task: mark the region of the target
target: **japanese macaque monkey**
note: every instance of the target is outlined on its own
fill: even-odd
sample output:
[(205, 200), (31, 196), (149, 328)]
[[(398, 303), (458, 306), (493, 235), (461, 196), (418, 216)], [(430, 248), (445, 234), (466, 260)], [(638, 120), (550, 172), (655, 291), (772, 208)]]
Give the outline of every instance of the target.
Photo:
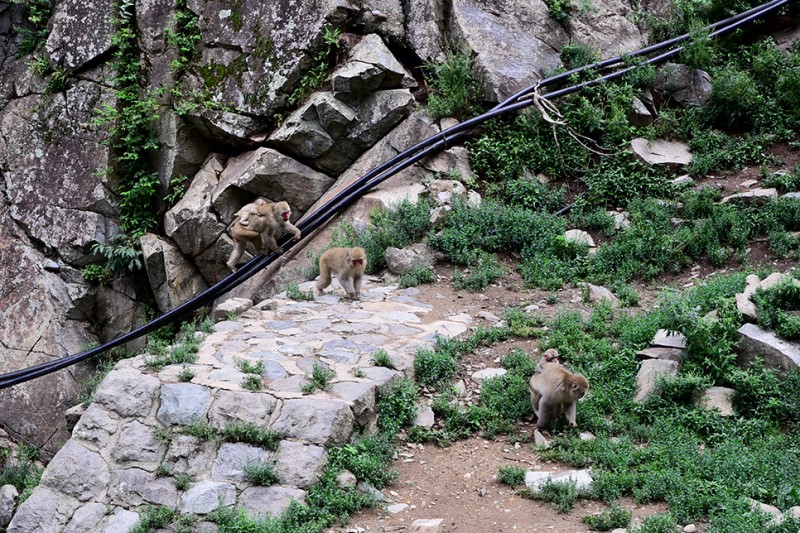
[(550, 363), (559, 364), (559, 355), (556, 349), (550, 348), (543, 353), (536, 366), (535, 373), (537, 374), (541, 373), (546, 366)]
[(266, 245), (271, 250), (279, 254), (284, 253), (276, 241), (276, 237), (280, 237), (285, 233), (292, 233), (295, 239), (301, 239), (301, 231), (290, 222), (291, 210), (287, 202), (269, 203), (265, 198), (258, 198), (255, 202), (245, 205), (234, 215), (234, 219), (228, 227), (234, 242), (233, 250), (226, 264), (231, 272), (236, 272), (236, 264), (244, 253), (247, 243), (251, 243), (259, 252), (264, 250)]
[(589, 383), (583, 375), (572, 373), (559, 363), (543, 363), (541, 371), (534, 374), (530, 379), (529, 384), (531, 395), (531, 404), (534, 412), (537, 417), (537, 427), (544, 435), (549, 435), (548, 428), (552, 416), (557, 418), (561, 413), (565, 414), (570, 427), (576, 427), (576, 402), (585, 395), (589, 387)]
[(361, 284), (367, 261), (364, 249), (359, 247), (349, 248), (339, 248), (335, 247), (327, 250), (321, 255), (319, 260), (320, 276), (316, 286), (318, 293), (322, 294), (324, 289), (331, 284), (331, 274), (335, 274), (340, 284), (345, 290), (348, 296), (359, 301)]

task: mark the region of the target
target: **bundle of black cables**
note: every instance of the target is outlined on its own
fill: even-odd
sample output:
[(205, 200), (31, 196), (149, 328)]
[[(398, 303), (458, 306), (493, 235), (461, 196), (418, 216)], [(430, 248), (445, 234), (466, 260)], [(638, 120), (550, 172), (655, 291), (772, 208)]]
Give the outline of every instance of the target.
[[(316, 211), (299, 222), (296, 226), (306, 235), (320, 228), (330, 219), (378, 184), (424, 158), (452, 146), (474, 128), (494, 118), (534, 105), (538, 99), (550, 100), (579, 91), (583, 88), (619, 78), (639, 67), (661, 63), (679, 54), (684, 49), (680, 44), (692, 38), (692, 34), (687, 33), (622, 56), (618, 56), (564, 72), (545, 79), (514, 94), (485, 113), (460, 123), (426, 139), (399, 154), (360, 177), (330, 199)], [(92, 349), (0, 376), (0, 389), (5, 388), (40, 377), (96, 356), (169, 324), (185, 320), (198, 310), (212, 303), (215, 299), (244, 282), (277, 259), (278, 255), (273, 253), (267, 256), (259, 255), (230, 275), (195, 297), (133, 331)], [(774, 0), (708, 26), (700, 31), (710, 37), (715, 37), (731, 32), (788, 4), (792, 0)], [(572, 76), (591, 70), (600, 72), (610, 68), (624, 65), (632, 58), (647, 56), (658, 52), (662, 52), (640, 62), (584, 82), (541, 94), (541, 89), (569, 80)], [(280, 243), (287, 251), (297, 243), (284, 237)]]

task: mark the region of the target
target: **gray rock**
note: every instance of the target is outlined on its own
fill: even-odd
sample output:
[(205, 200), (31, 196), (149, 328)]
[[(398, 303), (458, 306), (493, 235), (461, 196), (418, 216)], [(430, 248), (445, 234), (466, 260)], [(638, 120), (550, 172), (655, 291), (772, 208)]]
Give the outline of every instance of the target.
[(187, 435), (175, 435), (170, 443), (164, 459), (165, 464), (167, 464), (175, 474), (182, 473), (192, 476), (199, 476), (210, 468), (210, 463), (215, 451), (213, 444), (207, 441), (203, 441), (195, 437)]
[(305, 491), (297, 489), (279, 486), (275, 486), (265, 487), (257, 486), (245, 489), (241, 494), (239, 498), (239, 503), (247, 512), (252, 517), (266, 516), (267, 514), (273, 517), (279, 517), (288, 506), (293, 499), (301, 503), (305, 503)]
[(465, 187), (461, 182), (453, 180), (447, 180), (437, 179), (431, 181), (427, 186), (427, 193), (431, 200), (437, 205), (452, 205), (458, 199), (463, 199), (467, 192)]
[(679, 332), (661, 329), (656, 332), (656, 333), (650, 343), (653, 346), (660, 347), (685, 349), (687, 340), (685, 336)]
[(735, 298), (737, 309), (742, 316), (742, 317), (746, 322), (753, 323), (757, 322), (757, 310), (754, 303), (751, 300), (749, 296), (743, 293), (736, 293)]
[(270, 416), (276, 407), (277, 401), (273, 396), (263, 393), (236, 392), (220, 390), (209, 408), (208, 417), (210, 425), (217, 429), (223, 429), (227, 424), (236, 422), (240, 423), (244, 422), (253, 424), (259, 427), (264, 427), (268, 425)]
[(105, 518), (108, 510), (106, 506), (99, 502), (91, 502), (82, 506), (75, 511), (65, 529), (63, 533), (83, 533), (87, 531), (98, 531), (101, 523)]
[(139, 463), (151, 463), (155, 469), (165, 448), (165, 444), (156, 439), (154, 429), (136, 420), (133, 420), (122, 426), (118, 441), (111, 450), (111, 458), (118, 463), (134, 462)]
[(278, 419), (274, 422), (273, 427), (279, 434), (283, 438), (299, 439), (322, 445), (339, 444), (344, 444), (350, 436), (353, 429), (354, 415), (346, 403), (339, 401), (303, 398), (285, 401)]
[(393, 274), (398, 275), (402, 275), (416, 267), (432, 268), (433, 264), (433, 253), (427, 245), (421, 243), (417, 243), (401, 249), (393, 247), (389, 247), (385, 250), (384, 255), (389, 271)]
[(762, 189), (764, 188), (758, 188), (747, 191), (730, 195), (723, 198), (720, 202), (722, 204), (733, 202), (740, 202), (749, 205), (762, 206), (778, 198), (778, 194), (776, 189), (772, 188)]
[(647, 164), (652, 165), (683, 166), (690, 164), (692, 160), (692, 156), (687, 145), (676, 141), (656, 140), (652, 141), (642, 138), (636, 138), (631, 141), (631, 147), (634, 153)]
[(146, 503), (174, 508), (177, 502), (177, 490), (172, 480), (168, 478), (156, 478), (153, 474), (138, 468), (116, 470), (113, 472), (107, 495), (108, 502), (128, 508), (135, 508)]
[(204, 419), (207, 403), (211, 395), (211, 390), (207, 387), (190, 383), (178, 383), (176, 384), (162, 384), (161, 389), (161, 404), (158, 410), (157, 419), (167, 426), (176, 425), (187, 425)]
[(63, 530), (68, 518), (79, 505), (77, 500), (65, 496), (57, 491), (53, 491), (41, 485), (36, 488), (28, 499), (20, 505), (8, 527), (8, 533), (50, 533)]
[(336, 481), (338, 486), (342, 488), (355, 487), (357, 484), (357, 479), (354, 474), (347, 470), (343, 470), (337, 477)]
[(672, 185), (677, 186), (694, 186), (695, 184), (694, 180), (687, 174), (675, 178), (671, 181)]
[(381, 393), (385, 388), (402, 379), (403, 375), (402, 373), (395, 370), (384, 367), (374, 367), (366, 367), (361, 369), (364, 377), (374, 382), (378, 387)]
[(657, 70), (653, 88), (670, 96), (683, 107), (704, 107), (707, 102), (713, 88), (710, 75), (705, 71), (692, 68), (684, 64), (666, 63)]
[(685, 350), (680, 348), (662, 347), (650, 347), (643, 349), (636, 353), (637, 358), (642, 359), (663, 359), (675, 361), (682, 363), (687, 354)]
[(734, 412), (732, 403), (734, 395), (736, 391), (730, 388), (716, 386), (706, 389), (698, 400), (698, 404), (701, 408), (709, 410), (713, 409), (717, 409), (722, 416), (732, 416)]
[(149, 414), (152, 408), (155, 394), (160, 384), (160, 380), (153, 376), (143, 374), (138, 371), (128, 367), (122, 367), (110, 372), (99, 386), (94, 396), (94, 401), (125, 417), (143, 417)]
[(253, 139), (254, 135), (261, 132), (269, 127), (269, 121), (259, 117), (253, 117), (230, 111), (204, 108), (191, 112), (187, 115), (188, 122), (199, 133), (208, 139), (238, 148), (251, 147), (257, 144)]
[(441, 533), (443, 525), (444, 519), (439, 518), (437, 519), (417, 519), (412, 522), (409, 527), (409, 533)]
[(219, 482), (208, 480), (204, 480), (192, 484), (182, 497), (180, 507), (181, 514), (208, 514), (221, 505), (227, 507), (229, 507), (235, 503), (236, 497), (236, 488), (232, 483)]
[(253, 307), (253, 301), (247, 298), (231, 297), (215, 305), (212, 313), (212, 317), (215, 322), (226, 320), (232, 314), (238, 316)]
[(306, 488), (316, 482), (323, 471), (327, 460), (327, 452), (323, 447), (286, 440), (282, 440), (277, 453), (277, 463), (276, 468), (281, 484), (295, 486), (301, 488)]
[(506, 374), (507, 370), (503, 368), (487, 368), (472, 373), (471, 378), (474, 382), (479, 384), (483, 382), (484, 380), (492, 378), (500, 377)]
[(565, 241), (572, 242), (594, 248), (595, 244), (590, 234), (582, 230), (576, 229), (566, 230), (564, 234)]
[(15, 486), (10, 484), (7, 484), (0, 487), (0, 528), (5, 528), (10, 522), (13, 516), (19, 494), (19, 493)]
[(572, 470), (558, 473), (545, 471), (527, 471), (525, 477), (525, 485), (535, 492), (547, 481), (562, 483), (567, 482), (574, 482), (578, 491), (585, 491), (590, 489), (592, 481), (591, 473), (591, 469), (583, 469), (579, 470)]
[(113, 3), (109, 0), (104, 0), (96, 5), (90, 6), (78, 0), (69, 0), (55, 5), (50, 22), (50, 32), (45, 45), (49, 59), (55, 64), (62, 64), (72, 70), (82, 66), (104, 55), (111, 49), (114, 30), (112, 15), (116, 12)]
[(218, 212), (225, 214), (226, 221), (234, 214), (231, 207), (244, 204), (235, 200), (243, 190), (255, 196), (264, 196), (273, 201), (286, 200), (292, 208), (294, 219), (309, 208), (333, 183), (333, 179), (271, 148), (260, 148), (254, 151), (246, 152), (228, 160), (227, 166), (220, 176), (220, 182), (213, 196), (213, 205)]
[(139, 520), (139, 514), (135, 512), (119, 508), (118, 507), (108, 519), (102, 533), (127, 533), (136, 525)]
[(435, 421), (434, 414), (432, 409), (429, 405), (425, 404), (418, 407), (416, 416), (412, 424), (414, 426), (418, 426), (422, 427), (429, 428), (433, 426)]
[(178, 306), (208, 288), (207, 284), (194, 264), (187, 259), (176, 247), (163, 238), (153, 234), (147, 234), (140, 239), (144, 263), (152, 290), (153, 289), (158, 309), (164, 313)]
[(605, 287), (594, 285), (587, 282), (587, 286), (589, 294), (589, 301), (595, 303), (606, 301), (614, 307), (618, 307), (620, 302), (618, 298), (608, 289)]
[(643, 403), (654, 390), (656, 386), (658, 379), (662, 377), (669, 377), (677, 375), (680, 367), (679, 363), (671, 360), (657, 359), (649, 359), (641, 362), (640, 368), (636, 376), (637, 384), (637, 392), (634, 401), (637, 403)]
[(82, 440), (92, 444), (99, 448), (105, 447), (111, 437), (117, 430), (119, 419), (117, 415), (100, 407), (95, 404), (91, 404), (87, 409), (75, 426), (73, 433), (74, 438)]
[(330, 393), (349, 402), (352, 411), (358, 424), (363, 427), (367, 427), (376, 420), (377, 416), (375, 407), (376, 403), (376, 395), (377, 389), (374, 383), (354, 382), (343, 381), (335, 383), (330, 387)]
[(569, 39), (561, 26), (549, 15), (545, 4), (514, 0), (490, 6), (470, 0), (456, 0), (451, 7), (449, 32), (452, 36), (456, 50), (466, 48), (476, 53), (476, 77), (483, 80), (483, 96), (490, 101), (500, 101), (541, 79), (545, 73), (561, 65), (558, 52)]
[(622, 55), (644, 47), (647, 43), (647, 38), (635, 21), (636, 13), (634, 8), (626, 2), (621, 0), (597, 0), (587, 9), (580, 7), (570, 15), (569, 26), (572, 42), (578, 42), (587, 44), (594, 50), (602, 51), (603, 57), (610, 57), (614, 55)]
[(397, 514), (403, 512), (409, 508), (409, 504), (403, 503), (394, 503), (396, 504), (391, 504), (386, 507), (386, 511), (390, 514)]
[(213, 461), (211, 471), (211, 479), (218, 481), (227, 481), (239, 484), (247, 482), (250, 477), (244, 472), (244, 467), (248, 464), (260, 465), (270, 463), (273, 459), (274, 455), (263, 448), (243, 443), (227, 443), (220, 446)]
[(417, 0), (410, 0), (406, 5), (406, 21), (405, 38), (418, 57), (423, 60), (431, 60), (438, 63), (444, 62), (447, 47), (444, 43), (445, 36), (442, 30), (445, 26), (444, 2), (440, 0), (427, 1)]
[[(107, 342), (130, 332), (147, 322), (142, 300), (140, 300), (136, 287), (131, 278), (119, 278), (97, 287), (95, 320), (103, 330), (99, 337), (101, 342)], [(135, 353), (144, 350), (146, 343), (146, 339), (142, 337), (122, 345), (128, 350)]]
[(789, 342), (778, 337), (773, 332), (765, 330), (754, 324), (747, 323), (740, 327), (738, 331), (740, 341), (737, 349), (737, 365), (748, 368), (757, 359), (761, 359), (766, 367), (781, 372), (790, 372), (798, 368), (800, 364), (800, 348), (797, 343)]
[(776, 507), (771, 505), (760, 502), (751, 498), (745, 498), (748, 502), (751, 508), (752, 509), (768, 515), (772, 517), (768, 524), (771, 526), (778, 526), (784, 521), (784, 517), (780, 510)]
[(70, 439), (65, 445), (53, 458), (42, 476), (41, 485), (61, 492), (82, 501), (86, 501), (96, 497), (105, 490), (109, 482), (110, 476), (109, 468), (101, 455), (84, 447), (75, 440)]

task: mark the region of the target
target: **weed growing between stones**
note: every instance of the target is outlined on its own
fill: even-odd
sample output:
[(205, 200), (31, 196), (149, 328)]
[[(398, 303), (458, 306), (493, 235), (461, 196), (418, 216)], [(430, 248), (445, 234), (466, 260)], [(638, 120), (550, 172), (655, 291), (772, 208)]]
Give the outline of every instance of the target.
[(145, 364), (153, 370), (158, 371), (171, 364), (188, 364), (196, 362), (201, 340), (196, 333), (196, 325), (192, 322), (187, 322), (182, 324), (177, 335), (170, 342), (169, 328), (162, 328), (164, 333), (157, 335), (148, 335), (147, 351), (150, 355), (145, 357)]
[(428, 104), (427, 109), (429, 114), (435, 118), (456, 117), (462, 120), (472, 117), (480, 112), (480, 85), (477, 79), (472, 75), (472, 60), (467, 53), (454, 54), (448, 53), (444, 61), (439, 64), (429, 61), (424, 64), (423, 68), (429, 87)]
[(262, 381), (260, 375), (247, 374), (240, 384), (242, 388), (249, 391), (256, 392), (262, 389)]
[(372, 357), (375, 365), (388, 368), (393, 368), (391, 358), (386, 350), (381, 349), (376, 352)]
[(246, 359), (239, 358), (235, 358), (235, 363), (237, 368), (242, 372), (246, 374), (252, 374), (259, 375), (263, 372), (264, 368), (264, 362), (261, 360), (254, 362), (250, 361)]
[(49, 0), (12, 0), (12, 3), (24, 5), (26, 8), (26, 18), (29, 26), (16, 28), (17, 33), (22, 37), (17, 53), (18, 58), (29, 54), (35, 51), (44, 45), (49, 35), (48, 23), (51, 15), (52, 8)]
[(293, 300), (298, 301), (314, 301), (314, 294), (312, 290), (306, 291), (304, 292), (300, 290), (298, 284), (295, 282), (291, 282), (286, 285), (285, 290), (287, 297)]
[(279, 477), (275, 469), (275, 464), (271, 462), (262, 464), (248, 463), (243, 466), (243, 470), (254, 485), (268, 486), (278, 482)]
[(185, 364), (178, 375), (178, 380), (181, 382), (189, 382), (195, 377), (195, 373), (187, 366)]
[(328, 387), (330, 380), (335, 377), (335, 373), (320, 363), (314, 362), (313, 366), (311, 379), (307, 383), (302, 386), (302, 390), (303, 394), (311, 394), (317, 390), (324, 390)]
[(175, 475), (173, 480), (177, 490), (184, 491), (188, 488), (192, 480), (191, 476), (185, 473), (180, 473)]
[(221, 435), (225, 441), (234, 442), (243, 442), (257, 445), (274, 452), (278, 449), (279, 439), (277, 434), (274, 430), (261, 427), (249, 422), (230, 422), (225, 425)]
[(164, 506), (157, 506), (148, 504), (140, 514), (139, 519), (135, 525), (130, 529), (130, 533), (148, 533), (157, 531), (170, 526), (170, 530), (176, 533), (190, 533), (196, 520), (195, 515), (181, 515), (177, 510)]
[(39, 483), (43, 474), (43, 470), (36, 465), (35, 461), (37, 460), (39, 452), (36, 448), (23, 444), (18, 449), (16, 458), (10, 458), (10, 449), (4, 449), (0, 450), (0, 456), (3, 460), (4, 466), (0, 472), (0, 482), (3, 486), (9, 484), (15, 487), (20, 495), (18, 500), (20, 504), (27, 499), (31, 494), (33, 490)]

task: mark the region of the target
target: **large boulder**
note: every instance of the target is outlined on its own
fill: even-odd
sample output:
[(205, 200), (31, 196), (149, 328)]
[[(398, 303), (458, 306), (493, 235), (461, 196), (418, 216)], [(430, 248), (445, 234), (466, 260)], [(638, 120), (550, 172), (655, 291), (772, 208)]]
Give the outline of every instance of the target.
[(797, 343), (784, 340), (771, 331), (765, 330), (754, 324), (746, 323), (738, 329), (740, 340), (737, 350), (737, 362), (740, 366), (747, 367), (753, 364), (755, 360), (760, 359), (766, 367), (782, 373), (786, 373), (796, 370), (800, 367), (800, 347)]
[(52, 64), (60, 64), (74, 70), (109, 52), (112, 46), (112, 39), (115, 29), (112, 18), (118, 8), (112, 0), (102, 0), (90, 3), (79, 0), (66, 0), (55, 3), (50, 24), (51, 29), (45, 48)]
[(713, 87), (709, 73), (702, 70), (692, 68), (684, 64), (666, 63), (657, 70), (653, 86), (654, 89), (663, 93), (674, 99), (677, 103), (684, 107), (705, 107)]
[(242, 115), (271, 118), (272, 114), (285, 104), (287, 97), (307, 71), (314, 67), (318, 53), (326, 48), (325, 35), (327, 28), (342, 28), (355, 14), (353, 6), (345, 0), (319, 0), (311, 2), (241, 0), (230, 5), (200, 0), (189, 0), (187, 8), (197, 14), (200, 33), (199, 58), (186, 77), (187, 89), (207, 92), (211, 99), (235, 109)]
[(153, 234), (147, 234), (140, 239), (147, 274), (160, 312), (164, 313), (178, 306), (208, 288), (207, 284), (194, 264), (185, 257), (176, 246), (160, 236)]
[(561, 65), (558, 52), (569, 39), (563, 28), (549, 15), (547, 5), (541, 1), (510, 0), (506, 2), (482, 2), (475, 0), (453, 0), (449, 31), (457, 48), (465, 48), (475, 52), (476, 76), (483, 81), (484, 97), (490, 101), (500, 101), (543, 78), (545, 72), (551, 71)]
[(602, 52), (603, 57), (611, 57), (625, 54), (644, 47), (646, 43), (645, 36), (634, 21), (636, 14), (630, 4), (621, 0), (594, 0), (588, 9), (579, 9), (570, 18), (569, 24), (572, 41), (584, 43)]

